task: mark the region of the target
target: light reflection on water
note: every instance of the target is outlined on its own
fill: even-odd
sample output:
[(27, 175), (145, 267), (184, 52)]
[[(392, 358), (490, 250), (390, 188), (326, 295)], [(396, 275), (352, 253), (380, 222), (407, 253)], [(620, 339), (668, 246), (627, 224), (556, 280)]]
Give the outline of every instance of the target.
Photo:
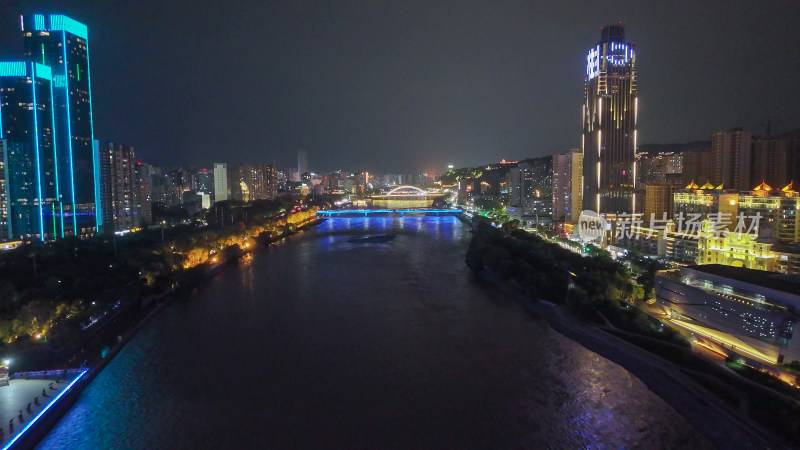
[[(187, 301), (176, 302), (146, 326), (92, 384), (41, 446), (45, 448), (85, 448), (422, 447), (548, 447), (552, 448), (689, 447), (704, 443), (683, 419), (628, 372), (552, 331), (546, 324), (529, 318), (513, 300), (474, 280), (463, 262), (470, 230), (453, 217), (335, 218), (222, 272)], [(394, 234), (393, 241), (352, 239), (356, 236), (373, 236)]]

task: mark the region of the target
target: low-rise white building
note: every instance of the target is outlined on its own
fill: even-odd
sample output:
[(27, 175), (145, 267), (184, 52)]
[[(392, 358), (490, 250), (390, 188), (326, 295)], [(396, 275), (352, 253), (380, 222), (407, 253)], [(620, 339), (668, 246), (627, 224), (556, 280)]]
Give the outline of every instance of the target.
[(692, 332), (698, 339), (710, 341), (743, 357), (762, 364), (777, 365), (800, 359), (800, 337), (794, 340), (794, 328), (800, 313), (800, 276), (715, 264), (684, 267), (680, 269), (659, 272), (656, 277), (656, 295), (658, 304), (663, 307), (672, 323)]

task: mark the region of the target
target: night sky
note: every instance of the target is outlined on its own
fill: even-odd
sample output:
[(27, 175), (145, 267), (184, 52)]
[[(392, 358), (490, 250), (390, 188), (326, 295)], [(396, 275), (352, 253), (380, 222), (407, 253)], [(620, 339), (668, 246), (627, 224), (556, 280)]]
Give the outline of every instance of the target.
[(717, 1), (621, 2), (581, 1), (549, 3), (468, 1), (452, 2), (366, 1), (316, 2), (97, 0), (28, 1), (0, 0), (0, 60), (20, 58), (19, 13), (61, 12), (89, 25), (95, 132), (96, 138), (135, 145), (140, 159), (157, 164), (208, 167), (214, 162), (273, 162), (295, 167), (297, 148), (307, 149), (311, 169), (393, 172), (440, 172), (449, 164), (464, 166), (560, 153), (579, 144), (586, 51), (599, 40), (600, 26), (623, 20), (628, 40), (636, 44), (640, 95), (640, 144), (708, 140), (712, 131), (741, 126), (762, 134), (767, 117), (772, 117), (774, 133), (800, 128), (800, 1)]

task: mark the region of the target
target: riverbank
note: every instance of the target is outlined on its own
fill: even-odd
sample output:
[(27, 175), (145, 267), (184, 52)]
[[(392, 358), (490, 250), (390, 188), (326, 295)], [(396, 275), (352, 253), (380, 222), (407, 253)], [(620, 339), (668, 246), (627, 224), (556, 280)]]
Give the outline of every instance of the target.
[(499, 288), (512, 295), (525, 310), (535, 318), (545, 320), (554, 330), (603, 357), (621, 366), (636, 376), (653, 392), (665, 401), (689, 422), (717, 448), (728, 448), (734, 441), (739, 448), (792, 448), (781, 439), (731, 407), (706, 388), (684, 373), (680, 367), (624, 340), (585, 323), (570, 313), (567, 307), (540, 300), (532, 300), (519, 289), (488, 271), (484, 270), (476, 273), (480, 280)]
[[(711, 448), (707, 441), (632, 374), (557, 333), (542, 321), (531, 321), (512, 298), (474, 283), (463, 263), (463, 250), (472, 234), (453, 216), (404, 218), (378, 217), (330, 220), (309, 233), (271, 247), (268, 254), (248, 256), (199, 288), (188, 300), (179, 298), (146, 326), (85, 390), (76, 404), (42, 443), (43, 448), (115, 448), (120, 441), (133, 448), (183, 447), (256, 448), (260, 446), (329, 448), (384, 447), (629, 448)], [(355, 236), (397, 235), (391, 244), (348, 242)]]
[(282, 198), (274, 200), (260, 200), (246, 203), (225, 201), (216, 203), (213, 210), (170, 226), (152, 227), (120, 236), (108, 233), (82, 238), (70, 236), (48, 242), (32, 242), (12, 250), (0, 252), (0, 265), (3, 275), (0, 282), (0, 359), (13, 361), (12, 371), (34, 371), (75, 366), (88, 358), (84, 356), (76, 361), (68, 361), (70, 356), (92, 337), (96, 330), (113, 321), (130, 322), (137, 302), (173, 289), (173, 285), (201, 276), (204, 268), (252, 246), (261, 236), (271, 240), (294, 231), (298, 225), (317, 217), (317, 207), (298, 205), (295, 199)]
[[(242, 250), (203, 268), (203, 277), (186, 279), (183, 285), (172, 284), (171, 289), (151, 297), (148, 301), (137, 302), (138, 310), (137, 319), (127, 324), (111, 321), (93, 332), (97, 337), (84, 344), (91, 348), (104, 350), (96, 357), (87, 362), (85, 372), (81, 371), (81, 376), (55, 401), (49, 405), (31, 426), (19, 435), (11, 448), (32, 448), (45, 436), (72, 407), (82, 392), (124, 348), (148, 322), (158, 315), (177, 297), (179, 290), (191, 296), (191, 291), (204, 282), (214, 277), (226, 267), (245, 255), (263, 249), (326, 221), (315, 217), (297, 226), (296, 230), (274, 238), (261, 238), (257, 244)], [(85, 348), (82, 353), (87, 353)]]
[[(727, 407), (736, 411), (770, 433), (795, 445), (800, 444), (800, 409), (793, 399), (786, 401), (786, 396), (757, 388), (717, 361), (710, 362), (696, 353), (694, 337), (682, 335), (637, 307), (652, 289), (645, 273), (635, 276), (621, 263), (612, 259), (605, 252), (594, 252), (584, 255), (576, 254), (534, 234), (519, 230), (500, 230), (476, 216), (473, 221), (475, 232), (466, 255), (466, 263), (474, 272), (491, 273), (498, 282), (513, 286), (523, 297), (559, 305), (556, 309), (601, 334), (604, 341), (619, 341), (635, 347), (690, 378)], [(599, 344), (599, 350), (608, 350)]]

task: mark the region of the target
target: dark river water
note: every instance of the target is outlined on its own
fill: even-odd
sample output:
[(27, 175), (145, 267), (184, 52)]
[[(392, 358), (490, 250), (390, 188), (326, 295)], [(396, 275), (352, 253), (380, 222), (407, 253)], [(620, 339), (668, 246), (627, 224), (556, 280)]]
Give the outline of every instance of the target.
[[(88, 387), (73, 408), (41, 444), (41, 448), (387, 448), (509, 448), (644, 448), (705, 446), (705, 442), (683, 418), (624, 369), (554, 332), (546, 323), (530, 317), (511, 298), (474, 279), (463, 261), (471, 233), (454, 217), (395, 218), (334, 218), (309, 231), (247, 258), (208, 282), (188, 300), (176, 301), (144, 328)], [(358, 238), (386, 234), (396, 238), (362, 239)]]

